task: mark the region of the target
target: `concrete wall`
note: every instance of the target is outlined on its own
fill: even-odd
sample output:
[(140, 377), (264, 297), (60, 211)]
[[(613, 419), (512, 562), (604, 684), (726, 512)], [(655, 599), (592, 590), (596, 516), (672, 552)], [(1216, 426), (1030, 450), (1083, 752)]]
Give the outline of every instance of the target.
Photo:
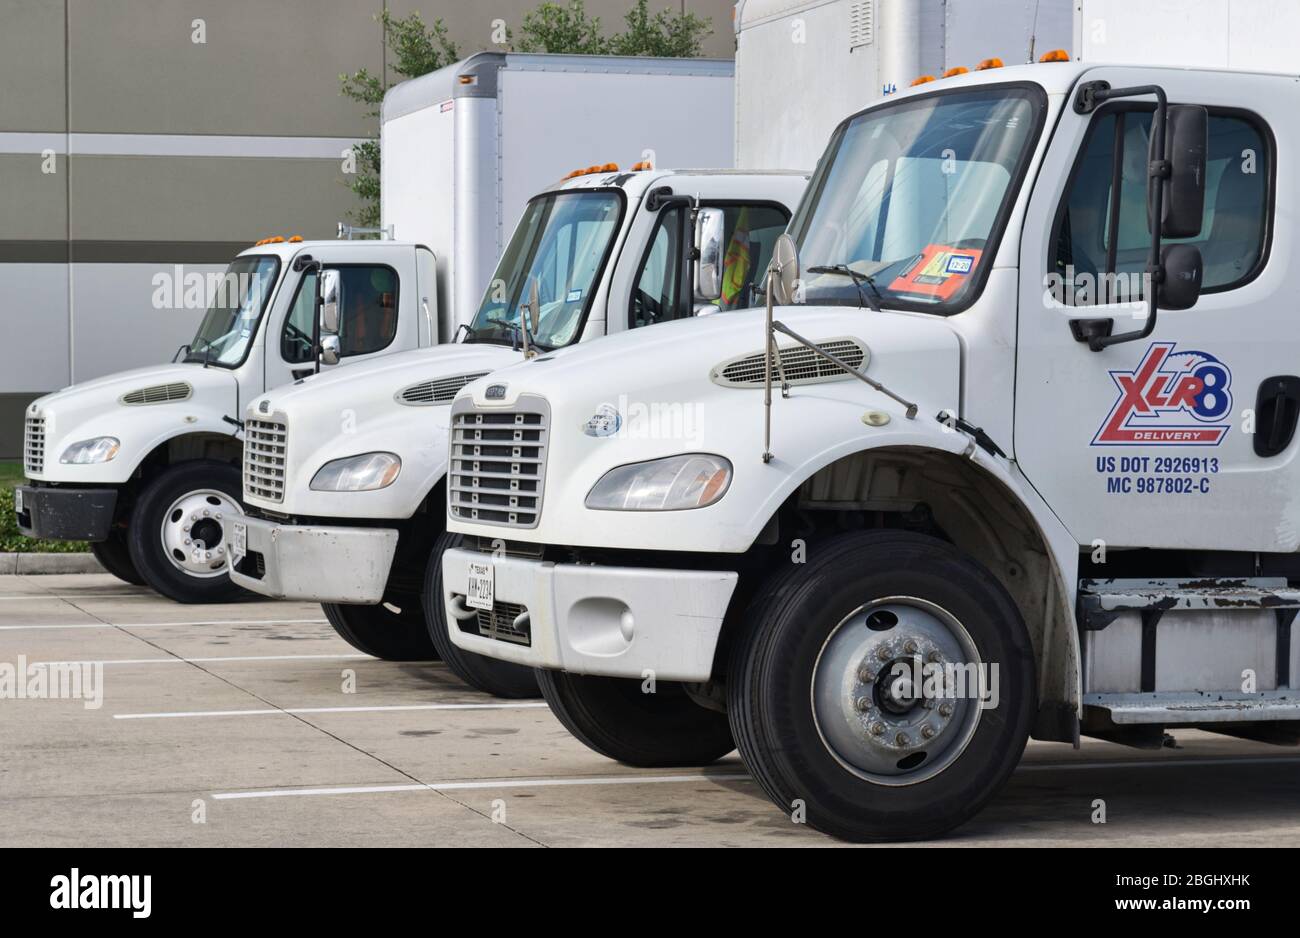
[[(339, 94), (339, 75), (363, 67), (378, 75), (386, 62), (381, 30), (374, 17), (386, 7), (399, 17), (419, 9), (427, 23), (441, 17), (462, 56), (493, 47), (492, 22), (501, 17), (514, 29), (541, 0), (501, 0), (492, 4), (401, 0), (0, 0), (0, 284), (0, 458), (14, 458), (20, 451), (22, 410), (32, 398), (80, 380), (168, 359), (192, 334), (202, 312), (192, 309), (156, 309), (151, 301), (156, 272), (220, 270), (235, 252), (272, 233), (327, 238), (357, 205), (343, 170), (342, 152), (377, 129), (362, 107)], [(730, 0), (651, 0), (651, 8), (687, 9), (714, 22), (704, 54), (728, 58), (733, 52)], [(588, 0), (587, 7), (609, 32), (620, 28), (631, 0)]]

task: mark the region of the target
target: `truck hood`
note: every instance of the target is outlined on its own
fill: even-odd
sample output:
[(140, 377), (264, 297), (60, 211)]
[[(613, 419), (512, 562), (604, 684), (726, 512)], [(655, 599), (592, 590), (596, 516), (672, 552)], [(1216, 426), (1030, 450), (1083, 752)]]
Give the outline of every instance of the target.
[[(384, 356), (372, 362), (342, 366), (274, 390), (250, 402), (243, 419), (278, 422), (286, 427), (285, 483), (283, 500), (278, 502), (245, 493), (248, 504), (299, 517), (395, 519), (409, 517), (445, 472), (449, 405), (456, 392), (469, 381), (520, 360), (522, 354), (504, 346), (481, 343), (447, 345)], [(310, 489), (311, 480), (326, 462), (370, 452), (392, 452), (403, 460), (398, 478), (386, 489), (368, 492), (318, 492)]]
[[(543, 499), (536, 530), (450, 519), (451, 530), (549, 543), (617, 547), (635, 543), (647, 549), (701, 550), (710, 544), (737, 551), (746, 549), (780, 501), (813, 472), (844, 453), (879, 445), (963, 447), (966, 438), (943, 430), (935, 416), (944, 408), (959, 412), (960, 340), (943, 318), (922, 314), (833, 307), (777, 308), (774, 318), (809, 340), (845, 355), (865, 356), (864, 373), (917, 406), (916, 418), (908, 418), (903, 404), (841, 372), (817, 375), (815, 355), (782, 335), (777, 343), (794, 370), (788, 397), (782, 397), (775, 375), (772, 408), (772, 461), (764, 462), (763, 350), (764, 310), (748, 310), (656, 325), (513, 365), (467, 387), (457, 398), (454, 411), (471, 405), (480, 411), (544, 409), (547, 429)], [(728, 491), (718, 503), (701, 509), (672, 511), (607, 511), (586, 509), (585, 497), (604, 474), (615, 467), (686, 453), (705, 453), (724, 457), (735, 467)]]
[[(212, 432), (233, 436), (237, 428), (221, 418), (238, 416), (238, 383), (232, 371), (193, 363), (175, 363), (120, 372), (74, 385), (36, 400), (26, 410), (25, 417), (42, 419), (45, 438), (45, 459), (43, 472), (30, 472), (31, 478), (49, 481), (85, 483), (116, 483), (125, 481), (144, 458), (161, 442), (184, 433)], [(107, 464), (78, 466), (59, 464), (60, 455), (70, 443), (108, 435), (120, 440), (119, 454)]]

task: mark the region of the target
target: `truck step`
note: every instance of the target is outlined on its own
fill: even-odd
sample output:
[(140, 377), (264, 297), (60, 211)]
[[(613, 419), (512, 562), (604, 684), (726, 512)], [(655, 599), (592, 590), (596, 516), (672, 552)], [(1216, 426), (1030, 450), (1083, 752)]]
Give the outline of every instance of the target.
[(1189, 580), (1136, 579), (1081, 580), (1079, 588), (1080, 619), (1089, 623), (1085, 628), (1102, 628), (1120, 612), (1141, 611), (1250, 609), (1300, 609), (1300, 589), (1291, 588), (1283, 577), (1261, 577), (1257, 578), (1204, 578)]
[(1187, 692), (1142, 694), (1089, 694), (1084, 696), (1085, 722), (1094, 726), (1107, 722), (1116, 726), (1135, 725), (1162, 725), (1167, 726), (1203, 724), (1290, 721), (1300, 721), (1300, 692), (1285, 689), (1253, 694), (1218, 692)]

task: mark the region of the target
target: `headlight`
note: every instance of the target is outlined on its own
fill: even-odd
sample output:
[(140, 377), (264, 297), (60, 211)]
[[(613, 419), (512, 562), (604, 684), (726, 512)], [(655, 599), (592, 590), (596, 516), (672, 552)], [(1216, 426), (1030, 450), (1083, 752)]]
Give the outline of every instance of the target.
[(710, 505), (722, 497), (729, 485), (732, 473), (731, 463), (722, 457), (704, 454), (686, 454), (617, 467), (607, 472), (590, 491), (585, 501), (586, 507), (598, 510), (660, 511), (691, 509)]
[(120, 447), (120, 442), (117, 438), (106, 436), (76, 442), (67, 447), (59, 459), (61, 464), (94, 464), (108, 462), (116, 456)]
[(401, 459), (392, 453), (375, 452), (329, 461), (317, 471), (310, 484), (311, 490), (340, 492), (377, 490), (387, 487), (397, 478), (401, 468)]

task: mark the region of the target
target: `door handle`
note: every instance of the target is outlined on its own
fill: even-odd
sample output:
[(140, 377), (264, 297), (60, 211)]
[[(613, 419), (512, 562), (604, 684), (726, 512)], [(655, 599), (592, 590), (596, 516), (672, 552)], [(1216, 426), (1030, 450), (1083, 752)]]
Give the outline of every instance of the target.
[(1256, 431), (1253, 438), (1253, 445), (1256, 455), (1263, 457), (1274, 456), (1286, 450), (1293, 439), (1300, 414), (1300, 377), (1288, 375), (1270, 377), (1261, 383), (1257, 396), (1256, 409)]

